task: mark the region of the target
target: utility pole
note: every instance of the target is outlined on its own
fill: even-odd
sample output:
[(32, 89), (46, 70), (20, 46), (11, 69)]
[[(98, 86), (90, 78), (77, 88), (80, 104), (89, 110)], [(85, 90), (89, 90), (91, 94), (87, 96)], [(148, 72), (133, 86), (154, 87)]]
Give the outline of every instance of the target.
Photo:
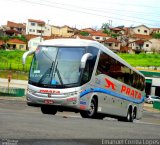
[(49, 26), (49, 21), (51, 20), (48, 20), (48, 24)]
[(41, 35), (40, 42), (42, 42), (42, 23), (41, 26)]
[(112, 20), (109, 20), (109, 24), (111, 28), (112, 26)]

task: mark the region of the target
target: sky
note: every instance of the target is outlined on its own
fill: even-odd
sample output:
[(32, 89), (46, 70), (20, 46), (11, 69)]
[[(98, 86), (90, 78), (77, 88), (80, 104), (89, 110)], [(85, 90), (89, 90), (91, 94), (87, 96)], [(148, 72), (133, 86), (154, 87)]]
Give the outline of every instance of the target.
[(6, 25), (7, 21), (11, 21), (19, 23), (26, 23), (28, 19), (42, 20), (51, 25), (60, 26), (67, 25), (71, 27), (75, 27), (79, 29), (88, 28), (88, 27), (97, 29), (101, 27), (103, 23), (109, 23), (112, 27), (121, 26), (123, 25), (128, 27), (133, 26), (137, 26), (143, 24), (149, 27), (156, 28), (160, 28), (160, 4), (159, 0), (0, 0), (0, 6), (1, 4), (0, 13), (0, 25)]

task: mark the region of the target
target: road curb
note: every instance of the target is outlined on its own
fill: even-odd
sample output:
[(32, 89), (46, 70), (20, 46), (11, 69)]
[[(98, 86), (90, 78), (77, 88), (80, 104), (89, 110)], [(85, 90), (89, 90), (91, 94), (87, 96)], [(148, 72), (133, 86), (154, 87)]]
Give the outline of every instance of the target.
[(26, 101), (26, 97), (25, 96), (21, 97), (12, 97), (8, 96), (2, 97), (0, 95), (0, 100), (14, 101), (24, 101), (22, 102)]
[(153, 108), (153, 104), (150, 104), (144, 103), (143, 110), (155, 113), (160, 113), (160, 110)]

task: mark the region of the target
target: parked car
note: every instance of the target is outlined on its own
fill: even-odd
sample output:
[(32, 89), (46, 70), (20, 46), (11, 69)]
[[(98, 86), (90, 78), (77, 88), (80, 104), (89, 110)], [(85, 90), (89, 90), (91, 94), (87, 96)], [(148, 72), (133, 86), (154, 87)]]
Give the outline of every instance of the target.
[(160, 103), (160, 97), (159, 96), (147, 95), (145, 101), (147, 103), (153, 104), (154, 101), (159, 101)]

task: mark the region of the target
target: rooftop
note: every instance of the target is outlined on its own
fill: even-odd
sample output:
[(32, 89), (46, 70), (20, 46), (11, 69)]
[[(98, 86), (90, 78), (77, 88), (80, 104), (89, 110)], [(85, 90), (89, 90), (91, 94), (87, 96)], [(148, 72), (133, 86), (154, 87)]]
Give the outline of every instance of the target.
[(102, 42), (107, 43), (121, 43), (121, 42), (114, 38), (110, 38), (104, 41)]
[(0, 45), (2, 45), (6, 43), (2, 40), (0, 40)]
[(25, 28), (25, 24), (12, 22), (11, 21), (7, 21), (7, 26), (10, 27), (23, 28)]
[(88, 36), (76, 35), (77, 37), (81, 39), (94, 40), (92, 37)]
[(18, 39), (11, 39), (6, 42), (8, 43), (14, 43), (23, 44), (27, 44), (25, 42)]
[(96, 36), (108, 37), (108, 34), (103, 33), (99, 31), (95, 31), (93, 32), (88, 32), (91, 34), (89, 35)]
[(146, 35), (138, 34), (134, 34), (130, 37), (135, 38), (144, 39), (148, 40), (152, 38), (150, 35)]
[(29, 19), (28, 20), (29, 22), (33, 22), (43, 24), (45, 24), (45, 22), (41, 20)]

